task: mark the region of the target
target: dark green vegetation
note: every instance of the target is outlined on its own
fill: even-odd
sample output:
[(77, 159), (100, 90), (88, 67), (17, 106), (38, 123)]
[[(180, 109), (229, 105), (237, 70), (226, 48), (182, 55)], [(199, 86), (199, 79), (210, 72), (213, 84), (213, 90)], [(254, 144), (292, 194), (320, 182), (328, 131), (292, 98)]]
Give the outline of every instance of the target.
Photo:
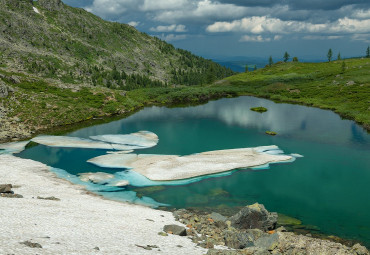
[[(174, 84), (191, 85), (210, 83), (218, 79), (230, 76), (233, 72), (211, 61), (194, 55), (187, 51), (175, 48), (171, 45), (159, 39), (140, 32), (129, 25), (105, 21), (94, 15), (82, 9), (69, 7), (58, 0), (41, 0), (37, 1), (27, 0), (0, 0), (0, 28), (2, 32), (0, 47), (0, 66), (9, 69), (56, 80), (70, 84), (83, 84), (128, 90), (144, 87), (166, 87)], [(35, 7), (40, 13), (34, 12)]]
[(264, 107), (260, 106), (261, 107), (254, 107), (250, 109), (253, 111), (255, 111), (261, 113), (266, 112), (268, 109)]

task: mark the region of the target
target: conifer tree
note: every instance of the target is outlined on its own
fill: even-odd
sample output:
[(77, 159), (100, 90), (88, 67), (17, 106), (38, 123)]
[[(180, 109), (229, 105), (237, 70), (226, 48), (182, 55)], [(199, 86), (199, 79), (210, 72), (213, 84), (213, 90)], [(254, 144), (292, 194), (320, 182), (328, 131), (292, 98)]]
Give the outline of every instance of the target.
[(341, 60), (341, 55), (339, 51), (337, 58), (337, 60)]
[(332, 49), (330, 48), (327, 54), (328, 62), (331, 62), (333, 53), (332, 54)]
[(254, 66), (254, 71), (258, 70), (257, 69), (257, 66), (255, 64)]
[(271, 67), (273, 64), (273, 60), (271, 55), (269, 58), (269, 66)]
[(248, 65), (246, 65), (245, 68), (245, 73), (249, 72), (248, 71)]
[(285, 62), (287, 62), (289, 60), (290, 56), (287, 51), (286, 53), (285, 51), (284, 57), (283, 55), (284, 61)]
[(368, 46), (366, 52), (366, 57), (369, 58), (370, 58), (370, 46)]

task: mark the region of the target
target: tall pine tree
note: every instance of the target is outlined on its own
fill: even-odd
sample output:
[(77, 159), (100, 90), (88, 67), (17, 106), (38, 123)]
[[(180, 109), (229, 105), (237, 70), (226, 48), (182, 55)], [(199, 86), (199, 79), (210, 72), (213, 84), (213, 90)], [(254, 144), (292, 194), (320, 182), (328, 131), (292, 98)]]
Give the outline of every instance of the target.
[(269, 66), (271, 67), (273, 64), (273, 60), (271, 55), (269, 58)]
[(330, 48), (327, 54), (328, 62), (331, 62), (333, 53), (332, 54), (332, 49)]

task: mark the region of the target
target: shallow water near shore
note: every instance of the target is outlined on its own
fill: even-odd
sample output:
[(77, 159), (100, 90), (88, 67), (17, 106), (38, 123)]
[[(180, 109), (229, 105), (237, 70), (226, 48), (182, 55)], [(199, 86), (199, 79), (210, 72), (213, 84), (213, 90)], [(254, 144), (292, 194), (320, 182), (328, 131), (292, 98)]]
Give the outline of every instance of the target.
[[(228, 207), (241, 206), (257, 202), (264, 204), (269, 211), (275, 211), (300, 219), (304, 225), (315, 225), (324, 233), (335, 235), (349, 239), (357, 239), (370, 246), (370, 199), (368, 190), (370, 177), (370, 135), (352, 121), (342, 119), (336, 114), (330, 111), (290, 104), (277, 104), (268, 100), (251, 97), (230, 98), (210, 102), (204, 105), (181, 108), (149, 107), (122, 120), (81, 129), (66, 135), (87, 138), (91, 136), (110, 134), (126, 134), (142, 130), (146, 130), (156, 133), (159, 138), (158, 146), (138, 151), (135, 153), (183, 155), (214, 150), (276, 145), (286, 154), (297, 153), (304, 156), (291, 163), (273, 164), (266, 169), (247, 169), (230, 172), (214, 178), (201, 178), (191, 183), (184, 182), (169, 186), (158, 183), (159, 186), (145, 187), (129, 186), (125, 188), (107, 188), (102, 185), (97, 185), (93, 187), (98, 193), (112, 199), (121, 199), (134, 202), (165, 204), (177, 208), (191, 207), (223, 209)], [(123, 174), (122, 169), (103, 168), (87, 163), (89, 159), (105, 154), (107, 150), (55, 148), (37, 145), (22, 152), (16, 156), (34, 159), (56, 168), (66, 170), (60, 172), (61, 176), (74, 175), (85, 172), (106, 172), (118, 175)], [(263, 113), (252, 112), (250, 107), (264, 106), (269, 110)], [(278, 132), (277, 136), (266, 135), (265, 131)]]

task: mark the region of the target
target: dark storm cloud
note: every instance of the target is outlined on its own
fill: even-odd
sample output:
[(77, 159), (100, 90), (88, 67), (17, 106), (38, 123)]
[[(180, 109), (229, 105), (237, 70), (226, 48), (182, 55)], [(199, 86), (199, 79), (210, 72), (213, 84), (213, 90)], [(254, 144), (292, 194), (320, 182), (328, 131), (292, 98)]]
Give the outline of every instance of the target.
[(279, 1), (271, 0), (221, 0), (218, 2), (225, 3), (234, 4), (239, 6), (252, 7), (256, 6), (267, 7), (272, 7), (278, 5), (284, 5), (289, 6), (290, 9), (295, 10), (336, 10), (341, 8), (345, 6), (354, 5), (358, 5), (362, 8), (370, 8), (370, 0), (324, 0), (326, 1), (320, 0), (309, 0), (311, 1), (303, 0), (277, 0)]

